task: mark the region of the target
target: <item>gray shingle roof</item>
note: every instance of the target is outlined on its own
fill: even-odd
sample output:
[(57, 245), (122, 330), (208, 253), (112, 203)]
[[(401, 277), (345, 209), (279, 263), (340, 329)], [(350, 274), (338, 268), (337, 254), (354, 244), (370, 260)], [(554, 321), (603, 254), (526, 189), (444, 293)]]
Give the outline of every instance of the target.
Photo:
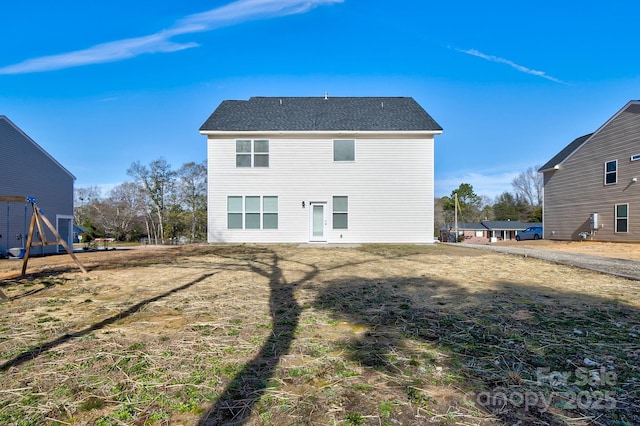
[(542, 172), (553, 169), (557, 165), (561, 164), (565, 160), (575, 151), (587, 141), (594, 133), (591, 133), (577, 138), (564, 148), (550, 160), (541, 167), (537, 171)]
[(492, 230), (523, 230), (531, 226), (541, 226), (541, 223), (532, 223), (516, 221), (483, 221), (482, 223), (487, 229)]
[[(458, 223), (458, 230), (479, 230), (502, 231), (506, 230), (515, 231), (520, 231), (532, 226), (543, 226), (539, 223), (514, 221), (483, 221), (481, 222), (466, 222)], [(440, 230), (445, 230), (452, 229), (454, 225), (449, 223), (442, 226)]]
[(252, 97), (248, 101), (240, 100), (227, 100), (222, 102), (200, 128), (200, 131), (443, 131), (439, 124), (411, 97)]

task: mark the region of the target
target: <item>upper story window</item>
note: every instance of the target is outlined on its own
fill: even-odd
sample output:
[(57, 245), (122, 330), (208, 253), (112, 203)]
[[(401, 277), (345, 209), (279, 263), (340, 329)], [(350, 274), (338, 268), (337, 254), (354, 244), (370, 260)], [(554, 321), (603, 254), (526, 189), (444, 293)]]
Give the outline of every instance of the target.
[(612, 160), (614, 161), (609, 161), (605, 163), (605, 170), (604, 183), (605, 185), (616, 184), (617, 182), (617, 160)]
[(630, 161), (636, 161), (640, 160), (640, 154), (635, 154), (637, 155), (633, 155), (630, 157)]
[(236, 140), (236, 167), (269, 167), (269, 140)]
[(347, 140), (333, 140), (333, 154), (334, 161), (349, 161), (351, 162), (355, 160), (355, 141), (351, 139)]

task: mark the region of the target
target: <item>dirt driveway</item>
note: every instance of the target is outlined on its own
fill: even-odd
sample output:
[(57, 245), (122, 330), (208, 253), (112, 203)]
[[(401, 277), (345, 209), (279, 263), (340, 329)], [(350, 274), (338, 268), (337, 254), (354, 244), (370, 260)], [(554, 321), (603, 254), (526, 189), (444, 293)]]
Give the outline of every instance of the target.
[(486, 245), (463, 244), (464, 246), (504, 253), (532, 257), (548, 261), (635, 280), (640, 280), (640, 244), (589, 242), (573, 242), (538, 240), (536, 241), (508, 242)]
[(21, 261), (0, 260), (1, 288), (11, 300), (0, 305), (0, 424), (149, 425), (203, 425), (226, 424), (259, 425), (396, 425), (400, 424), (485, 425), (587, 425), (640, 424), (640, 287), (637, 282), (526, 257), (440, 244), (427, 246), (365, 245), (356, 248), (282, 245), (152, 247), (78, 254), (89, 274), (82, 274), (67, 255), (30, 259), (27, 277), (18, 277)]
[(517, 242), (515, 241), (502, 242), (494, 244), (495, 246), (502, 247), (533, 248), (541, 250), (547, 250), (604, 257), (640, 261), (640, 243), (636, 244), (632, 243), (615, 243), (591, 241), (578, 242), (574, 241), (530, 240)]

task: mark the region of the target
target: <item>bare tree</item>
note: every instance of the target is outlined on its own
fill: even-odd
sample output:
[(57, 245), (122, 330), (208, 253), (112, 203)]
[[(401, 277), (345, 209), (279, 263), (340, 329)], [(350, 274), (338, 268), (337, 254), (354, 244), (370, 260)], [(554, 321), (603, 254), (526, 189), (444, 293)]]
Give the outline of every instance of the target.
[(207, 170), (206, 163), (198, 163), (191, 162), (183, 165), (177, 172), (178, 178), (178, 191), (180, 201), (189, 216), (190, 239), (194, 240), (206, 233), (206, 202), (207, 180)]
[(99, 201), (101, 197), (100, 189), (96, 186), (92, 186), (85, 188), (76, 188), (74, 192), (74, 223), (79, 226), (85, 226), (92, 221), (91, 220), (92, 205), (95, 201)]
[(167, 201), (174, 189), (176, 171), (171, 170), (171, 166), (164, 158), (160, 158), (151, 162), (148, 167), (141, 164), (139, 161), (132, 163), (131, 167), (127, 170), (127, 174), (134, 178), (141, 186), (149, 198), (156, 221), (155, 225), (155, 234), (162, 242), (164, 239), (164, 228), (166, 216), (166, 211)]
[(145, 207), (147, 199), (142, 188), (138, 184), (131, 182), (124, 182), (111, 190), (108, 198), (106, 201), (109, 205), (110, 213), (108, 223), (113, 236), (121, 240), (126, 239), (131, 233), (134, 222), (139, 218), (144, 216), (146, 210)]
[(526, 171), (519, 174), (512, 182), (513, 189), (516, 195), (521, 197), (534, 207), (541, 206), (543, 199), (543, 179), (542, 174), (538, 173), (539, 166), (535, 166), (533, 167), (529, 167)]

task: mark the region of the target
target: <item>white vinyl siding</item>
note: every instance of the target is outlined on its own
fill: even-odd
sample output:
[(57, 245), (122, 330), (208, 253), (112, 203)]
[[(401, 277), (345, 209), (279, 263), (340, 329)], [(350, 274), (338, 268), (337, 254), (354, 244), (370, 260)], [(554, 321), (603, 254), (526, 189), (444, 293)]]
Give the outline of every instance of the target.
[[(331, 211), (328, 211), (327, 242), (351, 243), (384, 242), (395, 243), (422, 243), (434, 241), (433, 213), (434, 196), (433, 179), (434, 144), (433, 135), (398, 135), (355, 135), (351, 140), (357, 141), (357, 160), (347, 164), (333, 161), (334, 140), (349, 140), (331, 135), (321, 136), (310, 134), (276, 138), (269, 134), (269, 168), (235, 168), (236, 142), (243, 137), (234, 135), (227, 139), (208, 138), (208, 214), (209, 242), (283, 242), (300, 243), (309, 241), (310, 221), (309, 203), (327, 203), (327, 208), (332, 209), (333, 196), (348, 196), (348, 229), (333, 229)], [(227, 195), (261, 195), (277, 195), (277, 229), (269, 229), (269, 221), (263, 199), (263, 229), (227, 229), (226, 207)]]

